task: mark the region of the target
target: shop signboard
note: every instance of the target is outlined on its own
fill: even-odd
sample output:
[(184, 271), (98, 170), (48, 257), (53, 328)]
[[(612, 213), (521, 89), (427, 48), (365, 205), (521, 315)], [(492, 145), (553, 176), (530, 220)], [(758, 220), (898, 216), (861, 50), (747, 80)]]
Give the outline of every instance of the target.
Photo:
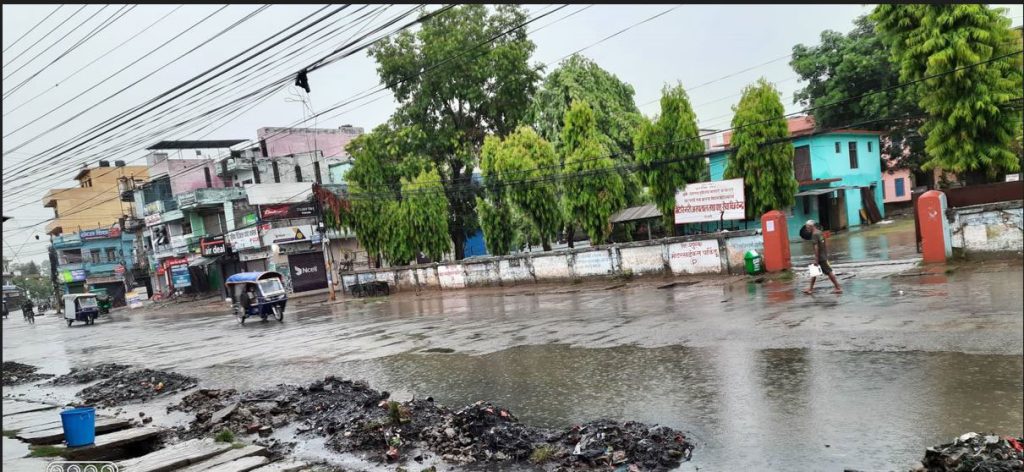
[(319, 234), (315, 232), (313, 225), (300, 225), (277, 228), (272, 228), (264, 232), (263, 237), (264, 244), (268, 246), (272, 244), (284, 244), (309, 241), (316, 242), (320, 241)]
[(242, 220), (242, 224), (245, 226), (252, 225), (256, 224), (258, 220), (256, 213), (249, 213), (244, 216)]
[(259, 231), (256, 226), (251, 227), (230, 232), (226, 236), (227, 242), (235, 252), (250, 249), (258, 249), (262, 247)]
[(743, 183), (743, 179), (732, 179), (720, 181), (704, 182), (687, 184), (684, 190), (676, 193), (675, 224), (681, 224), (720, 221), (743, 220), (745, 216), (745, 199)]
[(162, 223), (162, 217), (161, 213), (156, 213), (145, 216), (144, 220), (147, 227), (157, 225)]
[(288, 268), (291, 278), (291, 282), (294, 292), (301, 292), (319, 289), (327, 288), (328, 284), (323, 254), (319, 252), (311, 252), (300, 254), (293, 254), (288, 256), (289, 268)]
[(172, 284), (176, 289), (186, 288), (191, 286), (191, 280), (188, 265), (175, 265), (170, 268)]
[(120, 226), (115, 225), (109, 228), (100, 228), (80, 231), (79, 236), (81, 240), (93, 240), (100, 239), (119, 238), (121, 234)]
[(75, 270), (67, 270), (61, 271), (61, 278), (62, 282), (67, 283), (81, 282), (87, 280), (86, 271), (81, 269)]
[(223, 255), (227, 253), (226, 241), (224, 235), (212, 237), (205, 237), (200, 240), (200, 252), (203, 257), (215, 257)]
[(260, 219), (267, 220), (313, 217), (315, 214), (315, 207), (313, 203), (305, 202), (303, 203), (292, 203), (269, 205), (262, 205), (259, 207), (260, 211)]

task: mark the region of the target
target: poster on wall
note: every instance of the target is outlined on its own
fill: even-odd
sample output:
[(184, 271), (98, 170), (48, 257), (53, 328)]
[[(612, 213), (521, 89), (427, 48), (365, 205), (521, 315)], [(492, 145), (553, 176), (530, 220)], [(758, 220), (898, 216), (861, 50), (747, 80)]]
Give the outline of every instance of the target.
[(687, 184), (684, 190), (676, 194), (675, 219), (675, 224), (681, 224), (720, 221), (743, 220), (745, 216), (745, 198), (742, 178), (721, 181), (703, 182)]
[(76, 270), (67, 270), (61, 271), (61, 278), (62, 282), (67, 283), (79, 282), (87, 280), (86, 274), (85, 270), (80, 269)]
[(292, 288), (294, 292), (301, 292), (319, 289), (327, 288), (328, 284), (323, 254), (319, 252), (312, 252), (301, 254), (293, 254), (288, 256), (289, 268), (288, 268), (291, 279)]
[(187, 265), (175, 265), (170, 268), (171, 273), (172, 285), (177, 289), (187, 288), (191, 286), (191, 278), (189, 273), (189, 269)]
[(691, 241), (669, 245), (670, 266), (674, 274), (681, 274), (719, 273), (722, 271), (719, 244), (717, 240), (705, 240), (701, 241)]

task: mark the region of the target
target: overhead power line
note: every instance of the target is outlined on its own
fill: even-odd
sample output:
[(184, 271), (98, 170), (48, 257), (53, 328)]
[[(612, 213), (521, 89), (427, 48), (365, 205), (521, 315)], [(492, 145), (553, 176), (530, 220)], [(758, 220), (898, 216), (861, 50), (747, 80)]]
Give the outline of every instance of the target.
[(27, 48), (20, 53), (3, 64), (3, 68), (8, 68), (15, 61), (23, 55), (39, 44), (51, 34), (57, 31), (68, 21), (84, 9), (85, 9), (87, 5), (82, 5), (79, 9), (74, 12), (40, 38), (33, 43)]
[(9, 49), (16, 45), (23, 39), (28, 36), (37, 28), (41, 25), (54, 14), (62, 8), (64, 4), (59, 5), (42, 19), (38, 22), (25, 33), (17, 38), (9, 45), (2, 50), (3, 53), (7, 53)]
[(130, 42), (139, 36), (147, 32), (152, 28), (183, 7), (185, 5), (179, 5), (173, 9), (136, 33), (90, 62), (63, 78), (57, 81), (53, 86), (43, 91), (26, 101), (3, 114), (5, 117), (44, 95), (51, 92), (52, 90), (76, 75), (83, 70), (91, 66), (97, 62)]
[[(85, 20), (70, 30), (63, 36), (39, 53), (20, 66), (3, 77), (3, 81), (7, 81), (12, 76), (33, 62), (66, 38), (91, 20), (110, 5), (104, 5)], [(10, 92), (4, 94), (4, 99), (8, 96)], [(5, 65), (4, 68), (9, 67)]]

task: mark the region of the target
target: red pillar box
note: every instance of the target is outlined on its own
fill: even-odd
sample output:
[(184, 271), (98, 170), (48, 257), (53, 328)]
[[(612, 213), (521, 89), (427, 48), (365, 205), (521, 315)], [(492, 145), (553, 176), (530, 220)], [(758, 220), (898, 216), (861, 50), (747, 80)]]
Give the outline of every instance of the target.
[(934, 190), (930, 190), (921, 195), (918, 200), (916, 217), (920, 229), (922, 257), (925, 263), (944, 263), (952, 254), (949, 224), (945, 214), (947, 206), (945, 193)]
[(782, 212), (775, 209), (764, 214), (761, 219), (762, 231), (764, 246), (763, 258), (765, 270), (769, 272), (778, 272), (791, 268), (791, 258), (786, 215)]

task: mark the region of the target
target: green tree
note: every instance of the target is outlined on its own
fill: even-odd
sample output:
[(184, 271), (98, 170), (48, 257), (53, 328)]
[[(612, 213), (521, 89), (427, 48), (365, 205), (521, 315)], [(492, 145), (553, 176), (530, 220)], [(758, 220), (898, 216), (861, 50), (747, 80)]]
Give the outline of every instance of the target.
[(371, 47), (369, 55), (376, 60), (378, 73), (382, 81), (393, 93), (399, 105), (392, 119), (399, 125), (422, 129), (414, 146), (433, 163), (444, 185), (449, 205), (449, 233), (458, 260), (464, 256), (465, 237), (476, 230), (475, 201), (471, 177), (486, 135), (506, 136), (524, 119), (540, 76), (540, 66), (529, 64), (529, 58), (535, 47), (522, 26), (528, 16), (521, 7), (510, 5), (498, 5), (490, 13), (485, 5), (458, 5), (426, 21), (416, 32), (404, 31)]
[[(696, 157), (704, 151), (703, 143), (700, 139), (696, 118), (689, 101), (688, 96), (681, 84), (671, 87), (666, 86), (662, 91), (660, 116), (652, 122), (645, 120), (635, 137), (636, 161), (643, 166), (642, 176), (656, 206), (661, 211), (666, 228), (674, 228), (675, 200), (676, 193), (684, 188), (687, 183), (699, 182), (704, 179), (707, 166), (703, 157)], [(656, 163), (656, 161), (671, 158), (681, 158), (667, 163)]]
[(909, 169), (916, 172), (927, 159), (924, 149), (924, 142), (917, 130), (923, 122), (921, 109), (917, 104), (916, 90), (909, 88), (887, 89), (899, 83), (898, 68), (891, 63), (889, 49), (875, 32), (875, 23), (866, 14), (854, 20), (854, 29), (846, 34), (828, 30), (821, 32), (819, 44), (814, 46), (795, 45), (790, 65), (807, 85), (794, 94), (794, 102), (807, 107), (821, 107), (813, 112), (816, 128), (823, 129), (851, 126), (884, 132), (882, 154), (893, 157), (891, 162), (883, 162), (883, 169)]
[[(562, 156), (567, 155), (561, 152), (561, 137), (564, 118), (574, 100), (584, 101), (590, 104), (595, 115), (599, 144), (605, 147), (615, 160), (632, 162), (633, 137), (644, 119), (634, 101), (635, 90), (631, 86), (581, 54), (574, 54), (563, 61), (547, 75), (537, 92), (530, 110), (530, 120), (536, 130), (543, 138), (552, 143)], [(642, 186), (637, 174), (622, 172), (625, 187), (626, 204), (635, 205), (641, 202)]]
[(400, 207), (397, 202), (401, 197), (402, 179), (416, 176), (426, 168), (426, 158), (416, 158), (410, 151), (409, 142), (415, 138), (416, 130), (412, 128), (397, 129), (385, 124), (355, 139), (347, 146), (347, 150), (354, 160), (352, 169), (346, 174), (351, 204), (350, 214), (337, 222), (354, 231), (361, 245), (365, 247), (370, 256), (378, 259), (383, 256), (393, 263), (401, 263), (401, 259), (408, 259), (408, 251), (401, 250), (403, 242), (394, 240), (404, 236)]
[(755, 83), (744, 88), (740, 101), (733, 109), (735, 113), (731, 123), (733, 133), (730, 143), (730, 152), (724, 173), (726, 179), (743, 178), (744, 183), (747, 219), (756, 219), (769, 210), (779, 210), (792, 206), (799, 186), (795, 178), (793, 165), (794, 151), (792, 143), (788, 139), (788, 126), (778, 90), (762, 77)]
[[(535, 235), (545, 250), (550, 250), (551, 242), (555, 240), (562, 225), (561, 210), (559, 206), (556, 177), (558, 173), (558, 158), (553, 146), (537, 134), (531, 127), (522, 126), (503, 140), (490, 136), (485, 143), (482, 155), (481, 166), (489, 191), (495, 196), (494, 201), (507, 200), (533, 228), (528, 234)], [(510, 214), (507, 221), (513, 221)], [(514, 238), (510, 233), (509, 240)]]
[(480, 222), (488, 252), (493, 255), (508, 255), (516, 246), (517, 234), (519, 230), (515, 223), (511, 206), (506, 202), (498, 200), (493, 201), (477, 197), (476, 201)]
[[(411, 261), (420, 253), (436, 261), (449, 251), (448, 218), (448, 204), (438, 172), (433, 168), (420, 173), (415, 179), (402, 179), (402, 196), (399, 215), (401, 224), (394, 226), (401, 230), (393, 238), (395, 245), (399, 247), (395, 260)], [(412, 257), (405, 259), (410, 253)]]
[(1018, 158), (1009, 146), (1021, 124), (1020, 113), (1006, 109), (1006, 105), (1022, 93), (1022, 62), (1020, 52), (1001, 59), (1000, 57), (1020, 50), (1019, 38), (1012, 33), (1003, 9), (993, 9), (981, 4), (927, 5), (902, 5), (879, 5), (871, 14), (881, 38), (889, 47), (893, 62), (899, 66), (900, 81), (909, 82), (940, 74), (922, 81), (915, 87), (919, 105), (928, 115), (920, 130), (925, 139), (925, 148), (930, 158), (924, 165), (924, 169), (938, 168), (964, 175), (969, 183), (974, 183), (995, 177), (1000, 172), (1016, 172), (1020, 168)]
[(587, 234), (592, 244), (596, 245), (606, 242), (611, 232), (610, 216), (625, 206), (623, 181), (605, 147), (601, 145), (594, 113), (585, 101), (574, 101), (565, 117), (561, 137), (564, 166), (564, 192), (565, 208), (570, 224), (580, 226)]

